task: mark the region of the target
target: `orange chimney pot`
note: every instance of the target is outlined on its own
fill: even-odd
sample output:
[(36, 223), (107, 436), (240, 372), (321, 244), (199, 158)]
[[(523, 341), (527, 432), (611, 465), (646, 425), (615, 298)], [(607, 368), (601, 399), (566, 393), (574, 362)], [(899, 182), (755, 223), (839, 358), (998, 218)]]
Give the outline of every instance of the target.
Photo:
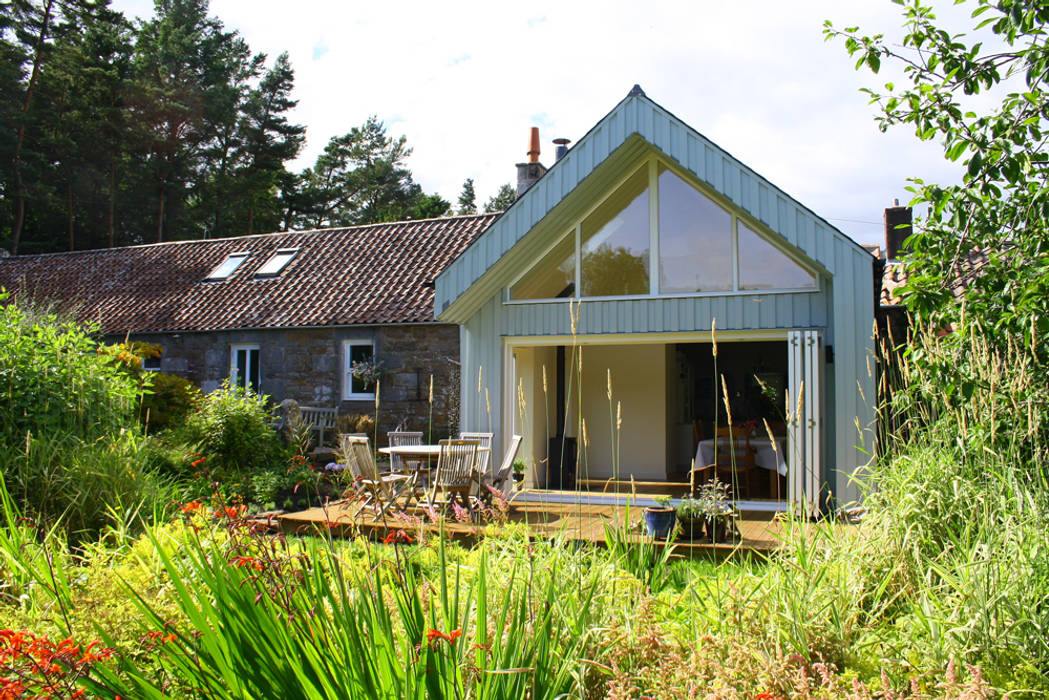
[(536, 163), (539, 159), (540, 152), (539, 127), (531, 127), (529, 150), (528, 150), (527, 154), (529, 158), (529, 162)]

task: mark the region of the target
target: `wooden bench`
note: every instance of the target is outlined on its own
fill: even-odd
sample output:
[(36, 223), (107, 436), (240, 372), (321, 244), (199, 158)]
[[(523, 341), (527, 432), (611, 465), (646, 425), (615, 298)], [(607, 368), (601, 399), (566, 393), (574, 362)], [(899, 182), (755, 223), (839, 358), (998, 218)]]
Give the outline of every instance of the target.
[(303, 420), (311, 429), (317, 433), (317, 440), (316, 445), (322, 448), (325, 444), (325, 432), (330, 430), (333, 434), (336, 428), (337, 409), (333, 407), (322, 407), (300, 406)]

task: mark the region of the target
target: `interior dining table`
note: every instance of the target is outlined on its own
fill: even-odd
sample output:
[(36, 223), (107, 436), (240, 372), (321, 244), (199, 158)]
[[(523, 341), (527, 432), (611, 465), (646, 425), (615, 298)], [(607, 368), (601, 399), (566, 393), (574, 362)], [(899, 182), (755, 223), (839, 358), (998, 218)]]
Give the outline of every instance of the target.
[[(770, 495), (776, 495), (780, 492), (779, 476), (787, 476), (788, 468), (785, 458), (786, 437), (776, 436), (774, 444), (767, 436), (752, 436), (749, 440), (750, 447), (754, 452), (754, 466), (768, 471), (769, 475)], [(727, 436), (718, 437), (716, 441), (718, 454), (729, 449), (734, 442), (734, 452), (737, 462), (744, 459), (747, 442), (746, 437), (741, 435), (732, 440)], [(698, 441), (695, 465), (699, 467), (715, 463), (715, 439), (711, 438)]]

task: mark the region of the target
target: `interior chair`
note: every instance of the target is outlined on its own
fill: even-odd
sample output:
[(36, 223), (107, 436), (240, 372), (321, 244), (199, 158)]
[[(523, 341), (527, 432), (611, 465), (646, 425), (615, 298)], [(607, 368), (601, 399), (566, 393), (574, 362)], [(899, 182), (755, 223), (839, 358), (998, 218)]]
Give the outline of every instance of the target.
[[(716, 432), (716, 441), (715, 469), (718, 479), (732, 486), (733, 493), (736, 498), (743, 497), (749, 498), (751, 491), (750, 479), (751, 473), (754, 468), (754, 453), (751, 447), (749, 433), (743, 426), (719, 427)], [(720, 438), (729, 438), (728, 444), (723, 447)]]

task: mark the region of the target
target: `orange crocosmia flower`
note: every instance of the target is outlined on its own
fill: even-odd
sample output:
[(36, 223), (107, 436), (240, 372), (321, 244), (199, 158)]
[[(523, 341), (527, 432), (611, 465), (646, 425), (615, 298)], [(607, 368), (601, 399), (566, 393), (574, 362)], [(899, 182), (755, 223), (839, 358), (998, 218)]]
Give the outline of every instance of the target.
[(246, 567), (258, 571), (262, 571), (264, 567), (264, 563), (260, 559), (246, 556), (235, 556), (230, 563), (237, 568), (242, 568)]
[(180, 512), (187, 514), (191, 514), (202, 508), (202, 504), (197, 501), (192, 501), (185, 504), (179, 508)]
[(195, 468), (198, 467), (206, 461), (206, 457), (202, 457), (192, 462), (191, 461), (191, 466)]
[(430, 629), (427, 633), (427, 640), (431, 645), (438, 640), (444, 640), (450, 644), (453, 644), (458, 637), (462, 636), (462, 632), (461, 629), (454, 630), (447, 634), (435, 629)]

